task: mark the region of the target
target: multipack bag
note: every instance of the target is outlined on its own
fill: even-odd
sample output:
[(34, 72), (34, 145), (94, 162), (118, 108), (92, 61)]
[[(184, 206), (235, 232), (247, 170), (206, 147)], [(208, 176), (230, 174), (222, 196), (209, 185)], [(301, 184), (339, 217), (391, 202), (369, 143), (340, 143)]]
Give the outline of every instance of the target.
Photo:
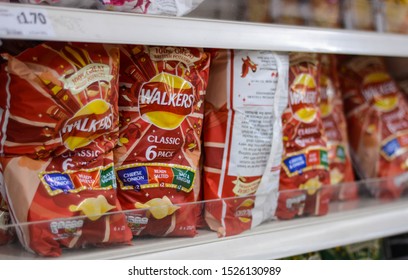
[(4, 180), (2, 192), (8, 203), (12, 220), (17, 226), (18, 237), (25, 248), (45, 256), (59, 256), (62, 248), (82, 247), (87, 244), (98, 245), (129, 242), (132, 237), (123, 214), (113, 213), (122, 210), (116, 198), (116, 183), (113, 162), (113, 149), (118, 139), (118, 109), (117, 105), (118, 93), (119, 49), (111, 45), (55, 42), (43, 44), (27, 50), (16, 57), (4, 55), (8, 62), (1, 66), (0, 77), (0, 123), (1, 129), (0, 156)]
[(306, 53), (290, 53), (289, 58), (290, 63), (289, 78), (289, 105), (282, 116), (283, 128), (283, 152), (282, 169), (280, 174), (279, 199), (276, 215), (279, 219), (289, 219), (299, 215), (322, 215), (327, 213), (331, 193), (328, 188), (321, 188), (330, 184), (330, 178), (327, 142), (320, 110), (320, 58), (318, 54)]
[(194, 48), (130, 45), (122, 48), (119, 106), (120, 118), (120, 145), (115, 151), (116, 171), (119, 185), (118, 197), (123, 208), (127, 210), (135, 210), (127, 213), (128, 223), (134, 235), (173, 236), (194, 236), (201, 209), (197, 202), (200, 196), (200, 173), (201, 137), (203, 122), (204, 100), (209, 72), (210, 55), (200, 48)]
[(320, 95), (321, 100), (320, 107), (324, 130), (327, 137), (329, 169), (330, 169), (330, 184), (334, 186), (332, 198), (336, 200), (348, 200), (357, 198), (358, 194), (357, 185), (350, 182), (354, 182), (354, 176), (348, 140), (347, 129), (347, 122), (344, 113), (344, 109), (340, 86), (340, 82), (338, 74), (337, 57), (334, 55), (323, 54), (321, 57)]
[(205, 151), (204, 170), (204, 197), (206, 201), (205, 212), (205, 219), (210, 228), (217, 232), (219, 236), (228, 236), (238, 234), (257, 225), (273, 216), (276, 206), (277, 192), (279, 181), (279, 175), (282, 152), (282, 132), (281, 115), (287, 104), (288, 95), (287, 90), (288, 58), (284, 55), (269, 51), (221, 50), (216, 50), (213, 56), (206, 99), (206, 110), (204, 128), (204, 147)]
[[(341, 69), (344, 105), (347, 119), (350, 142), (361, 178), (392, 177), (407, 171), (408, 147), (408, 105), (407, 101), (395, 82), (388, 72), (383, 59), (378, 57), (353, 57), (344, 61)], [(383, 198), (396, 198), (402, 194), (403, 188), (393, 180), (389, 180), (376, 194)]]

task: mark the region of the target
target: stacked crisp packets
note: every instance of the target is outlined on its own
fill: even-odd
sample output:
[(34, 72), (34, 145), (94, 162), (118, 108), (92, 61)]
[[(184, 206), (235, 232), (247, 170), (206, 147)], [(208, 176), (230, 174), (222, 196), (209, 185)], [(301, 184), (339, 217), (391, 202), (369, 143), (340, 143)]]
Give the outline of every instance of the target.
[(0, 146), (1, 160), (4, 182), (2, 193), (8, 202), (12, 221), (17, 224), (28, 223), (16, 227), (18, 237), (25, 248), (44, 256), (57, 256), (61, 254), (61, 249), (80, 247), (89, 244), (98, 246), (115, 243), (127, 243), (132, 237), (123, 214), (113, 213), (121, 210), (116, 194), (116, 183), (113, 162), (113, 148), (117, 142), (118, 126), (117, 88), (119, 65), (119, 49), (113, 46), (98, 44), (72, 43), (46, 43), (27, 50), (17, 56), (4, 55), (7, 61), (1, 67), (0, 75), (1, 141)]
[[(408, 170), (408, 105), (407, 101), (395, 82), (386, 69), (383, 59), (378, 57), (353, 57), (344, 61), (342, 65), (342, 89), (350, 142), (350, 146), (353, 150), (362, 178), (391, 177), (398, 175)], [(375, 192), (380, 198), (395, 198), (400, 196), (404, 190), (395, 180), (387, 180), (386, 184)]]

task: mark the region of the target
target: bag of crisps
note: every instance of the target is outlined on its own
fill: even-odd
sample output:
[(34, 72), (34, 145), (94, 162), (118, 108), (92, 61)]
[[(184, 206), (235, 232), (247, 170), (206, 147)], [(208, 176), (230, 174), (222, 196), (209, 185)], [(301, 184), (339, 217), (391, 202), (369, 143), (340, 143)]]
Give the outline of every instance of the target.
[(17, 227), (18, 236), (25, 248), (44, 256), (60, 256), (62, 248), (82, 247), (87, 244), (98, 245), (129, 242), (132, 237), (123, 214), (109, 214), (121, 210), (116, 197), (116, 183), (113, 162), (113, 150), (118, 138), (118, 120), (117, 93), (119, 62), (119, 48), (109, 45), (61, 42), (42, 44), (26, 51), (15, 57), (6, 54), (7, 63), (3, 65), (0, 74), (1, 140), (0, 144), (1, 162), (4, 180), (3, 191), (6, 195), (13, 222), (17, 224), (28, 223)]
[(280, 175), (279, 198), (276, 216), (280, 219), (289, 219), (299, 215), (322, 215), (327, 214), (330, 197), (330, 190), (321, 187), (330, 184), (330, 178), (328, 157), (327, 140), (324, 130), (320, 110), (320, 58), (318, 54), (304, 53), (291, 53), (289, 57), (290, 64), (289, 77), (289, 105), (282, 116), (283, 126), (283, 152), (282, 169)]
[(120, 111), (120, 145), (115, 151), (116, 171), (119, 185), (118, 197), (123, 208), (127, 210), (136, 209), (144, 209), (148, 211), (136, 211), (127, 213), (128, 222), (134, 235), (171, 236), (195, 236), (200, 206), (195, 204), (199, 197), (200, 179), (199, 165), (201, 153), (201, 136), (204, 108), (204, 97), (206, 90), (209, 71), (210, 55), (199, 48), (136, 46), (124, 46), (122, 50), (119, 105)]
[[(341, 71), (342, 79), (342, 90), (351, 148), (361, 171), (360, 177), (365, 178), (392, 177), (408, 171), (408, 103), (396, 83), (387, 71), (383, 59), (378, 57), (353, 57), (343, 63)], [(403, 189), (392, 180), (388, 180), (384, 187), (380, 189), (378, 195), (383, 198), (396, 198), (402, 194)]]
[(408, 0), (375, 0), (379, 8), (380, 17), (380, 21), (378, 21), (377, 26), (377, 30), (385, 32), (404, 33), (408, 33)]
[(375, 7), (372, 0), (344, 0), (343, 7), (343, 20), (345, 28), (349, 29), (364, 30), (375, 30), (375, 20), (376, 22), (375, 13)]
[(252, 228), (264, 221), (271, 218), (276, 208), (277, 194), (281, 158), (282, 154), (282, 131), (281, 116), (284, 109), (287, 105), (287, 84), (288, 62), (288, 56), (269, 51), (219, 50), (214, 53), (206, 99), (206, 111), (204, 129), (204, 146), (205, 150), (204, 177), (205, 219), (210, 228), (217, 232), (219, 236), (226, 236), (235, 235)]
[(272, 0), (272, 14), (273, 22), (282, 24), (297, 25), (305, 25), (305, 16), (306, 16), (304, 12), (305, 8), (305, 2), (301, 0)]
[(337, 57), (334, 55), (321, 55), (320, 95), (321, 101), (320, 108), (323, 125), (327, 138), (329, 167), (330, 171), (330, 185), (336, 185), (331, 199), (340, 200), (348, 200), (357, 198), (358, 194), (357, 184), (342, 184), (345, 183), (354, 182), (354, 175), (352, 166), (348, 141), (346, 117), (345, 119), (342, 97), (341, 94), (339, 77), (337, 71)]
[(341, 28), (341, 4), (340, 0), (310, 0), (308, 6), (308, 13), (307, 17), (308, 19), (309, 25), (314, 26), (332, 28)]

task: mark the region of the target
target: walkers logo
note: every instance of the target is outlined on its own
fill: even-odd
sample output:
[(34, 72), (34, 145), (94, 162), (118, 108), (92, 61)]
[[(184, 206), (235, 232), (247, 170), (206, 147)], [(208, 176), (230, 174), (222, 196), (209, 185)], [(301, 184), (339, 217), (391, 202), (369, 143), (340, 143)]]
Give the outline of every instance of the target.
[(145, 121), (155, 125), (160, 128), (168, 130), (172, 130), (178, 127), (186, 117), (192, 113), (194, 103), (195, 99), (194, 94), (194, 89), (191, 83), (178, 76), (173, 75), (166, 73), (160, 73), (154, 77), (148, 82), (143, 84), (140, 89), (138, 102), (140, 114)]
[(64, 144), (69, 150), (74, 150), (88, 145), (95, 139), (111, 130), (113, 123), (113, 114), (111, 106), (106, 101), (99, 99), (90, 102), (83, 107), (70, 119), (66, 123), (61, 132), (61, 137)]
[(295, 79), (290, 88), (290, 104), (295, 117), (300, 121), (306, 123), (310, 123), (314, 121), (316, 117), (318, 110), (317, 106), (318, 98), (317, 86), (314, 78), (310, 74), (300, 73)]
[(384, 112), (388, 112), (394, 109), (398, 106), (398, 89), (395, 83), (387, 73), (381, 72), (374, 72), (364, 77), (362, 94), (367, 102), (372, 102), (377, 110)]

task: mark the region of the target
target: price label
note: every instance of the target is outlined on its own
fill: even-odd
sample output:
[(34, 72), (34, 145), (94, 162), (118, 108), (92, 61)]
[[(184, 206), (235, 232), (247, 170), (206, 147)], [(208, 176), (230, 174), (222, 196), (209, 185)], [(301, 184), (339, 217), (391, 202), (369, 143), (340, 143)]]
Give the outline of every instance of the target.
[(47, 10), (43, 9), (35, 8), (27, 8), (3, 6), (0, 9), (0, 37), (11, 38), (18, 38), (23, 37), (28, 38), (30, 37), (34, 39), (38, 38), (51, 37), (55, 37), (55, 32), (47, 13)]

